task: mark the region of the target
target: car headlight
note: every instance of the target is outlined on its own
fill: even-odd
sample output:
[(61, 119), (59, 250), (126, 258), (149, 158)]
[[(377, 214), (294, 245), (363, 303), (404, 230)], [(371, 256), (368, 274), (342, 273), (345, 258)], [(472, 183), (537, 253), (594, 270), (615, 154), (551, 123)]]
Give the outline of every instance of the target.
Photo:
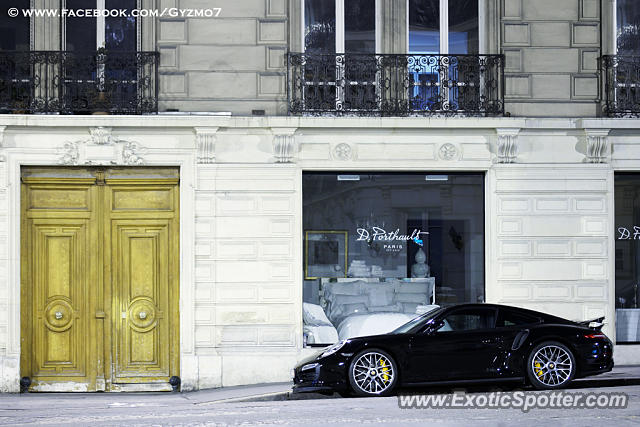
[(301, 366), (303, 367), (299, 370), (303, 371), (315, 369), (318, 365), (319, 367), (319, 363), (312, 363)]
[(345, 344), (347, 340), (342, 340), (337, 343), (329, 347), (327, 347), (320, 357), (322, 358), (327, 357), (335, 353), (341, 349)]

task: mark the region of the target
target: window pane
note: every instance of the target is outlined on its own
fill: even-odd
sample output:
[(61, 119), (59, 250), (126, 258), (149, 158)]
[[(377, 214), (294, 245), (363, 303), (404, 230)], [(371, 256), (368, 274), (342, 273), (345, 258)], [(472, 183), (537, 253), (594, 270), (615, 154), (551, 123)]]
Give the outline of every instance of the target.
[(376, 48), (375, 43), (375, 0), (345, 0), (345, 53), (375, 53)]
[(617, 0), (617, 53), (624, 55), (637, 55), (640, 51), (640, 3), (636, 0)]
[(440, 50), (439, 0), (409, 0), (409, 53), (418, 54), (437, 54)]
[(615, 181), (615, 257), (615, 295), (616, 317), (616, 342), (640, 342), (640, 174), (615, 174)]
[(310, 53), (326, 53), (328, 54), (335, 53), (335, 29), (336, 25), (335, 12), (335, 0), (305, 0), (305, 52)]
[(459, 303), (484, 301), (484, 175), (480, 173), (433, 174), (415, 173), (310, 173), (303, 174), (303, 271), (305, 279), (303, 283), (304, 320), (306, 339), (308, 344), (326, 344), (355, 336), (389, 332), (436, 304), (443, 306)]
[[(97, 47), (96, 36), (96, 18), (72, 17), (66, 19), (66, 49), (70, 51), (88, 51), (95, 52)], [(67, 0), (67, 9), (96, 9), (96, 0)]]
[[(137, 51), (137, 36), (136, 19), (132, 17), (107, 17), (105, 20), (106, 31), (105, 29), (105, 46), (108, 51)], [(137, 0), (106, 0), (106, 10), (114, 9), (121, 10), (125, 9), (131, 11), (137, 7)]]
[(448, 4), (449, 10), (449, 54), (479, 54), (478, 21), (478, 0), (449, 0)]
[(9, 6), (21, 9), (29, 9), (30, 5), (30, 0), (22, 0), (18, 1), (12, 1), (10, 5), (4, 5), (0, 6), (0, 50), (30, 50), (30, 28), (29, 19), (24, 17), (20, 13), (19, 17), (14, 18), (8, 17), (8, 12)]
[(539, 318), (529, 315), (509, 311), (505, 309), (500, 309), (497, 322), (497, 327), (506, 327), (538, 323), (541, 322)]
[(469, 309), (467, 310), (457, 311), (443, 319), (444, 325), (437, 332), (462, 331), (493, 328), (494, 327), (495, 311), (487, 309)]

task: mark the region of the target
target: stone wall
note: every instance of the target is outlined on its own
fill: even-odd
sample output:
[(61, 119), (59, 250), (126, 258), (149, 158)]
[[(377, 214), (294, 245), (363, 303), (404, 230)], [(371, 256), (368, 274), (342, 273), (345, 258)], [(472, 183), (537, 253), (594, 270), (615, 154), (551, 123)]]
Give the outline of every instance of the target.
[(161, 7), (172, 7), (202, 9), (215, 7), (222, 9), (218, 18), (158, 18), (157, 48), (160, 53), (160, 90), (159, 107), (161, 111), (172, 110), (195, 112), (231, 112), (235, 115), (251, 115), (253, 110), (263, 110), (266, 115), (286, 115), (286, 67), (285, 56), (288, 35), (287, 0), (222, 0), (214, 3), (203, 0), (161, 0)]
[(501, 19), (502, 42), (501, 46), (506, 58), (505, 71), (506, 111), (513, 116), (543, 117), (595, 117), (598, 110), (599, 84), (597, 72), (600, 53), (600, 4), (599, 0), (503, 0)]

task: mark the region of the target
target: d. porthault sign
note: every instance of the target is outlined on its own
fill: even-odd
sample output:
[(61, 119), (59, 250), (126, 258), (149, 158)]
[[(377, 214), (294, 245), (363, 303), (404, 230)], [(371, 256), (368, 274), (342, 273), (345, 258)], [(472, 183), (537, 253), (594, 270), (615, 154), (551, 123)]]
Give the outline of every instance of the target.
[(398, 249), (402, 247), (402, 243), (409, 241), (412, 241), (420, 246), (424, 245), (421, 235), (430, 233), (422, 231), (419, 229), (414, 229), (411, 234), (400, 234), (399, 228), (392, 232), (388, 232), (384, 229), (379, 227), (372, 227), (370, 231), (364, 228), (357, 228), (357, 241), (365, 241), (370, 244), (376, 242), (381, 242), (384, 244), (384, 248), (388, 250)]

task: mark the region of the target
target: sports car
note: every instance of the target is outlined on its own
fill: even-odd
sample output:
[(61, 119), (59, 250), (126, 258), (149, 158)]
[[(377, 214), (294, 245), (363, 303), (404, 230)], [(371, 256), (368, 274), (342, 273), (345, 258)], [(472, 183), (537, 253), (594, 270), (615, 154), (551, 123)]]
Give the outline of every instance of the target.
[(613, 368), (613, 344), (601, 330), (604, 318), (578, 322), (531, 310), (495, 304), (464, 304), (439, 308), (419, 316), (387, 334), (353, 338), (341, 341), (324, 349), (318, 354), (300, 363), (293, 371), (294, 392), (339, 393), (343, 395), (377, 396), (390, 394), (396, 387), (430, 384), (502, 381), (523, 381), (538, 389), (557, 389), (567, 386), (573, 379), (608, 372)]

